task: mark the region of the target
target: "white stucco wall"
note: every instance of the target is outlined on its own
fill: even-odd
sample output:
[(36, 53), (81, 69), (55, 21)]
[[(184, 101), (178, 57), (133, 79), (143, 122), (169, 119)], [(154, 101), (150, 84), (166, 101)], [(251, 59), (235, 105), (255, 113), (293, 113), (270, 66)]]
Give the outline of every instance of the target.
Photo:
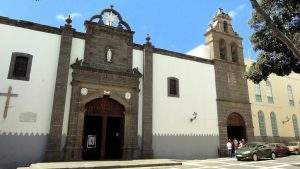
[[(142, 105), (143, 89), (143, 80), (144, 79), (140, 78), (140, 82), (139, 89), (140, 89), (139, 96), (139, 100), (138, 117), (138, 135), (141, 136), (142, 134)], [(133, 68), (138, 68), (139, 72), (143, 74), (143, 52), (142, 50), (138, 50), (134, 49), (133, 52)]]
[[(3, 114), (5, 105), (6, 97), (0, 97), (0, 133), (34, 133), (43, 133), (44, 134), (49, 132), (53, 97), (55, 84), (57, 65), (60, 46), (60, 35), (53, 34), (35, 31), (18, 27), (11, 26), (0, 24), (0, 56), (1, 60), (0, 65), (0, 92), (5, 94), (8, 90), (8, 86), (12, 86), (12, 92), (20, 96), (11, 98), (7, 117), (4, 121)], [(7, 79), (12, 52), (21, 52), (33, 55), (32, 66), (31, 68), (30, 81), (13, 80)], [(36, 122), (20, 122), (19, 119), (20, 114), (26, 112), (32, 112), (37, 114)]]
[[(204, 158), (213, 158), (217, 157), (219, 144), (219, 138), (217, 112), (216, 98), (215, 75), (214, 66), (212, 65), (188, 60), (159, 54), (154, 54), (153, 63), (153, 149), (155, 158), (197, 159)], [(168, 97), (167, 88), (168, 88), (167, 77), (175, 77), (179, 79), (179, 97)], [(197, 118), (192, 122), (190, 120), (193, 116), (194, 111), (198, 114)]]
[[(63, 135), (66, 135), (68, 131), (68, 124), (70, 107), (71, 97), (72, 87), (71, 83), (72, 79), (72, 75), (73, 69), (70, 67), (69, 69), (68, 83), (66, 97), (65, 107), (64, 116), (63, 127), (62, 131)], [(80, 60), (84, 58), (85, 42), (85, 40), (83, 39), (73, 38), (72, 43), (71, 53), (70, 62), (70, 66), (76, 61), (77, 57)]]
[[(209, 134), (218, 135), (217, 105), (216, 104), (216, 92), (214, 70), (213, 65), (207, 64), (181, 59), (159, 54), (154, 54), (153, 65), (153, 134)], [(167, 90), (167, 77), (175, 77), (179, 79), (179, 89), (180, 97), (168, 97)], [(191, 123), (190, 120), (194, 112), (198, 113), (198, 118)]]

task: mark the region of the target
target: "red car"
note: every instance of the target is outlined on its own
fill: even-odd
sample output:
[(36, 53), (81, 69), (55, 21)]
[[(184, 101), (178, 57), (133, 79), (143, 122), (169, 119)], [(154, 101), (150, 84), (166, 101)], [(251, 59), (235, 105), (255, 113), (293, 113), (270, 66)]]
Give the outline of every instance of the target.
[(289, 155), (289, 150), (287, 146), (285, 144), (281, 143), (269, 143), (269, 145), (274, 152), (275, 152), (276, 156), (285, 156)]

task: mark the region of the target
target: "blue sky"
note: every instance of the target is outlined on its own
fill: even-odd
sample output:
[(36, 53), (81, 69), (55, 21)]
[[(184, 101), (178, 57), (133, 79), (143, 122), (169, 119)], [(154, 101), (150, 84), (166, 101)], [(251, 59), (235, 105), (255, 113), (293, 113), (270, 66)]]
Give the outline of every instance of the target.
[(248, 23), (252, 11), (249, 0), (41, 0), (37, 1), (33, 0), (0, 0), (0, 15), (16, 19), (20, 19), (58, 27), (64, 24), (63, 17), (72, 14), (73, 18), (73, 26), (78, 31), (84, 31), (84, 21), (88, 19), (105, 8), (112, 4), (117, 11), (119, 11), (123, 18), (131, 27), (134, 32), (135, 30), (134, 41), (137, 43), (143, 43), (147, 33), (151, 34), (153, 46), (184, 53), (198, 45), (204, 43), (204, 34), (208, 24), (211, 20), (217, 9), (221, 7), (233, 16), (233, 25), (235, 29), (243, 39), (245, 57), (255, 59), (255, 54), (252, 49), (249, 39), (251, 32)]

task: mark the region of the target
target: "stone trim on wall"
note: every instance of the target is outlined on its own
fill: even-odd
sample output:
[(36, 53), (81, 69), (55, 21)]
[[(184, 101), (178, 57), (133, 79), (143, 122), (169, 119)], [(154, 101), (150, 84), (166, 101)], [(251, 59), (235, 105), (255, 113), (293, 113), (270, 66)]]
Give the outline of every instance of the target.
[(143, 49), (143, 80), (143, 86), (142, 117), (142, 132), (141, 151), (141, 157), (144, 158), (153, 158), (152, 138), (153, 120), (153, 47), (151, 43), (150, 42), (150, 37), (148, 37), (148, 41), (144, 44)]
[(45, 161), (61, 161), (63, 154), (61, 148), (62, 135), (62, 131), (66, 98), (67, 89), (70, 64), (71, 51), (72, 45), (72, 40), (73, 30), (71, 25), (66, 24), (62, 29), (62, 33), (61, 40), (59, 56), (58, 62), (56, 79), (54, 95), (53, 101), (53, 105), (51, 118), (50, 129), (48, 140), (47, 148), (46, 150)]
[(300, 139), (298, 139), (295, 137), (289, 137), (273, 136), (254, 136), (254, 140), (257, 141), (261, 142), (274, 143), (285, 143), (285, 144), (289, 142), (300, 141)]
[[(72, 76), (73, 76), (72, 87), (71, 102), (68, 127), (68, 132), (65, 150), (64, 160), (71, 161), (78, 160), (82, 160), (82, 145), (83, 125), (85, 110), (85, 104), (94, 99), (103, 97), (105, 92), (109, 92), (109, 97), (117, 101), (125, 107), (125, 117), (123, 154), (122, 159), (134, 159), (138, 158), (139, 153), (138, 148), (138, 138), (137, 134), (138, 116), (139, 79), (141, 76), (134, 75), (130, 76), (125, 76), (118, 74), (110, 74), (101, 72), (94, 72), (82, 69), (75, 67)], [(84, 88), (88, 89), (87, 95), (81, 95), (81, 89)], [(131, 99), (125, 99), (125, 93), (131, 92)]]

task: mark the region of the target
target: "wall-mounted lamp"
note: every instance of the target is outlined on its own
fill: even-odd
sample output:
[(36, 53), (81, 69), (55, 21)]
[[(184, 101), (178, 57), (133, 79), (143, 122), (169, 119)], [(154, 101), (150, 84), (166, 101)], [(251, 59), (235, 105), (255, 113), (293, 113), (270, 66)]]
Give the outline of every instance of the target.
[(190, 117), (190, 122), (193, 122), (197, 117), (198, 115), (195, 111), (192, 115), (194, 116), (191, 118)]
[(287, 115), (285, 118), (286, 119), (281, 122), (284, 124), (285, 124), (285, 123), (290, 121), (290, 119)]

